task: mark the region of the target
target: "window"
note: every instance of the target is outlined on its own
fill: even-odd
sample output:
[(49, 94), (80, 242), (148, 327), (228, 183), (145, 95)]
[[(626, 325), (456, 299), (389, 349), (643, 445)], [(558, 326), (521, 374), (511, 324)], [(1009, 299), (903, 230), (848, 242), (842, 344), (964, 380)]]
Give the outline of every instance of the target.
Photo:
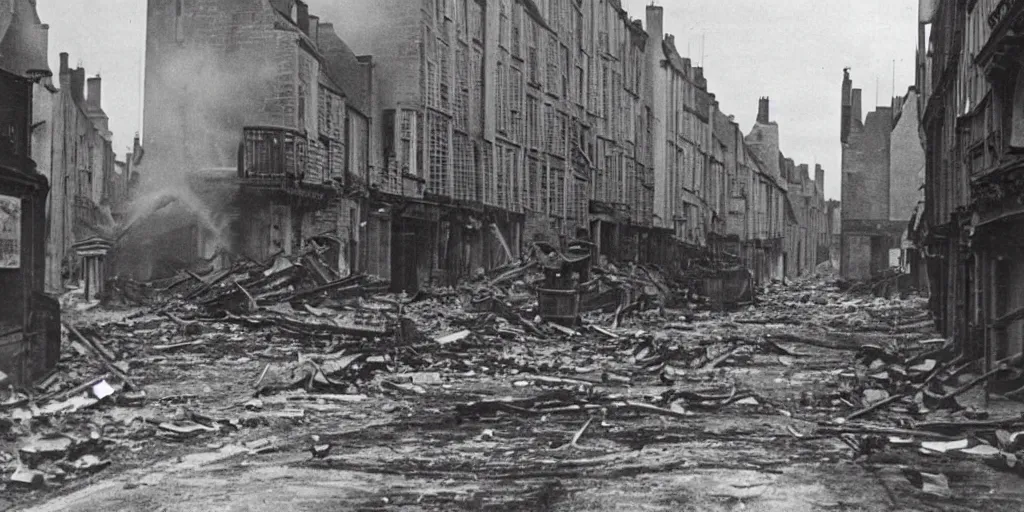
[(509, 104), (509, 108), (511, 112), (511, 136), (513, 140), (520, 141), (523, 135), (522, 118), (523, 84), (523, 77), (522, 73), (519, 69), (511, 68), (509, 94), (510, 92)]
[(559, 69), (559, 51), (560, 45), (554, 35), (549, 36), (547, 51), (547, 78), (546, 82), (547, 88), (547, 92), (557, 97), (560, 84)]
[(502, 1), (500, 5), (499, 24), (499, 38), (498, 42), (500, 47), (505, 48), (509, 48), (509, 18), (506, 9), (506, 4)]
[(586, 95), (586, 89), (585, 84), (584, 71), (582, 67), (577, 67), (576, 70), (576, 95), (577, 103), (581, 105), (585, 104), (584, 98)]
[(496, 71), (495, 81), (497, 89), (496, 99), (497, 131), (504, 134), (507, 130), (507, 116), (508, 84), (506, 68), (503, 64), (499, 62), (496, 67)]
[(537, 97), (527, 97), (527, 128), (528, 132), (527, 137), (528, 143), (531, 148), (540, 149), (542, 133), (540, 118), (540, 103)]
[(514, 57), (521, 58), (521, 40), (522, 36), (521, 32), (522, 22), (522, 7), (518, 5), (514, 5), (512, 12), (511, 45), (511, 52)]
[(484, 14), (483, 10), (476, 0), (467, 0), (469, 8), (469, 28), (470, 36), (476, 41), (483, 42), (484, 22)]
[(568, 98), (570, 93), (570, 87), (569, 78), (572, 67), (571, 55), (567, 46), (561, 46), (562, 58), (563, 66), (561, 70), (561, 96), (564, 98)]
[(539, 71), (540, 64), (538, 48), (539, 40), (538, 28), (536, 24), (531, 22), (528, 32), (528, 52), (529, 80), (531, 84), (540, 84), (541, 77)]

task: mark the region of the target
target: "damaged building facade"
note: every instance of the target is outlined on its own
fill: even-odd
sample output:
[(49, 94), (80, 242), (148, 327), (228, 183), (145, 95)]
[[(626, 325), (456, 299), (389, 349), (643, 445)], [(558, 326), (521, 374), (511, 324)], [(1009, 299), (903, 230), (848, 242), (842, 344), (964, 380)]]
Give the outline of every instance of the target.
[(328, 24), (311, 14), (303, 2), (288, 0), (237, 0), (213, 3), (190, 0), (151, 1), (148, 8), (144, 146), (148, 154), (141, 167), (143, 183), (135, 214), (140, 224), (128, 226), (131, 251), (151, 254), (134, 274), (154, 277), (202, 259), (215, 266), (222, 265), (226, 254), (238, 254), (259, 261), (312, 250), (324, 255), (331, 274), (343, 276), (366, 266), (367, 255), (362, 245), (371, 140), (372, 63), (353, 54)]
[(115, 238), (116, 214), (121, 213), (128, 198), (129, 172), (126, 168), (118, 169), (107, 116), (102, 107), (102, 79), (98, 76), (86, 78), (86, 72), (82, 67), (70, 68), (68, 53), (62, 53), (56, 82), (48, 77), (35, 86), (34, 95), (33, 153), (42, 174), (46, 175), (52, 185), (47, 204), (48, 223), (46, 281), (48, 293), (63, 293), (67, 284), (83, 285), (88, 301), (98, 297), (103, 292), (103, 283), (112, 272), (113, 260), (106, 258)]
[(33, 1), (9, 1), (0, 12), (0, 386), (25, 386), (54, 369), (60, 358), (60, 308), (58, 302), (45, 294), (47, 198), (50, 187), (47, 177), (38, 171), (33, 156), (33, 87), (50, 77), (45, 44), (48, 27), (39, 21)]
[[(69, 54), (61, 53), (57, 74), (51, 71), (45, 58), (49, 50), (49, 27), (39, 19), (34, 2), (27, 0), (12, 1), (6, 29), (10, 38), (21, 38), (20, 46), (7, 51), (13, 55), (30, 49), (44, 56), (32, 85), (31, 155), (38, 170), (51, 184), (46, 201), (46, 252), (44, 277), (46, 293), (61, 294), (70, 286), (84, 286), (90, 299), (102, 293), (102, 283), (113, 267), (105, 251), (95, 252), (96, 247), (110, 245), (115, 222), (114, 217), (127, 200), (129, 179), (127, 173), (118, 172), (107, 116), (102, 107), (102, 80), (100, 76), (86, 77), (86, 69), (69, 67)], [(92, 247), (89, 257), (80, 253), (83, 243)]]
[[(646, 79), (647, 34), (613, 0), (588, 2), (511, 0), (485, 2), (473, 0), (409, 2), (395, 0), (373, 5), (355, 1), (341, 2), (338, 8), (339, 30), (356, 49), (374, 55), (381, 94), (375, 113), (380, 121), (384, 165), (376, 170), (372, 182), (377, 242), (382, 244), (379, 262), (391, 261), (379, 273), (391, 279), (395, 289), (415, 289), (430, 283), (445, 284), (516, 259), (536, 240), (560, 246), (575, 238), (590, 238), (598, 252), (613, 259), (639, 259), (643, 253), (641, 240), (648, 240), (654, 187), (651, 158), (650, 105)], [(430, 250), (406, 252), (410, 244)]]
[(787, 223), (785, 238), (786, 277), (798, 277), (815, 271), (818, 265), (830, 259), (829, 215), (827, 202), (824, 195), (824, 170), (820, 165), (816, 165), (814, 171), (814, 180), (810, 179), (810, 167), (806, 164), (795, 165), (791, 159), (786, 158), (782, 167), (787, 186), (788, 208), (792, 208), (792, 220)]
[(920, 138), (916, 88), (911, 88), (906, 96), (894, 98), (890, 106), (880, 107), (862, 116), (862, 89), (855, 89), (848, 70), (844, 70), (841, 111), (842, 181), (841, 276), (851, 279), (867, 279), (890, 268), (906, 266), (907, 230), (921, 186), (924, 151)]
[(1021, 197), (1024, 180), (1024, 69), (1017, 57), (1024, 48), (1017, 34), (1024, 28), (1024, 1), (981, 0), (974, 2), (935, 1), (922, 3), (919, 34), (918, 85), (926, 145), (925, 207), (913, 239), (926, 260), (933, 295), (931, 305), (940, 330), (960, 343), (970, 359), (984, 357), (987, 365), (1023, 352), (1024, 308), (1020, 291), (1024, 286), (1024, 267), (1020, 264), (1022, 221)]
[[(820, 249), (816, 234), (826, 209), (816, 202), (800, 217), (787, 208), (787, 178), (781, 172), (778, 125), (769, 119), (767, 98), (762, 101), (756, 125), (747, 135), (720, 108), (701, 69), (679, 54), (672, 35), (663, 32), (663, 7), (646, 8), (646, 23), (631, 18), (618, 0), (442, 0), (366, 2), (347, 0), (325, 7), (324, 22), (295, 0), (234, 0), (213, 6), (191, 0), (150, 1), (147, 49), (143, 184), (127, 236), (133, 252), (151, 255), (133, 274), (152, 277), (194, 261), (223, 266), (229, 253), (262, 261), (311, 249), (324, 253), (339, 277), (356, 271), (388, 279), (396, 292), (449, 284), (516, 260), (539, 240), (563, 248), (575, 238), (592, 242), (596, 254), (614, 261), (652, 262), (685, 269), (695, 257), (735, 257), (761, 284), (787, 275), (786, 219), (809, 241), (798, 243), (794, 275), (813, 271)], [(821, 185), (800, 184), (813, 198)]]
[(743, 259), (752, 270), (757, 281), (762, 283), (775, 279), (783, 279), (786, 274), (786, 246), (785, 239), (787, 223), (795, 224), (796, 220), (791, 207), (788, 207), (787, 188), (782, 170), (785, 159), (780, 149), (780, 133), (778, 124), (771, 120), (770, 98), (764, 97), (759, 100), (758, 111), (754, 126), (745, 138), (747, 153), (747, 167), (751, 169), (748, 196), (748, 241), (743, 252)]

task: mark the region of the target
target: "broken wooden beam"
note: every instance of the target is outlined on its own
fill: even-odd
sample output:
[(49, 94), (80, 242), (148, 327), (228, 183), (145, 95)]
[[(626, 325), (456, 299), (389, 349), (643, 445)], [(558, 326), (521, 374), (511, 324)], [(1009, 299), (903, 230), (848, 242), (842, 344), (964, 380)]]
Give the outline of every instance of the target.
[(310, 297), (326, 292), (334, 290), (339, 294), (347, 295), (362, 289), (362, 285), (356, 284), (365, 277), (360, 275), (358, 276), (352, 276), (348, 277), (306, 290), (296, 292), (281, 301), (284, 302), (291, 302)]
[(129, 390), (137, 390), (138, 388), (124, 371), (119, 368), (110, 360), (102, 352), (92, 341), (88, 339), (76, 328), (68, 322), (62, 322), (65, 327), (82, 343), (96, 354), (98, 359), (109, 371), (120, 379)]

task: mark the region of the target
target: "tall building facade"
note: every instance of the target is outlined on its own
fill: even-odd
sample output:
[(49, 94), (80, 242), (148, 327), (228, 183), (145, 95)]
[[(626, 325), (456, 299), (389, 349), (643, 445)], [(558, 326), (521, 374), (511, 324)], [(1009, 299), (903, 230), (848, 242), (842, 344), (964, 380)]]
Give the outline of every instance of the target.
[(840, 136), (842, 147), (842, 221), (840, 269), (843, 278), (866, 279), (893, 267), (904, 267), (906, 262), (907, 230), (921, 186), (924, 151), (920, 136), (920, 123), (916, 113), (916, 88), (911, 88), (906, 96), (894, 98), (890, 106), (880, 106), (862, 116), (862, 90), (853, 88), (849, 70), (844, 70), (841, 113), (842, 121)]
[(1024, 2), (987, 0), (968, 3), (939, 0), (921, 3), (918, 62), (918, 86), (926, 146), (925, 205), (913, 239), (926, 260), (932, 291), (932, 308), (941, 330), (959, 343), (970, 360), (982, 357), (989, 368), (995, 361), (1024, 352), (1024, 303), (1020, 292), (1024, 287), (1024, 267), (1019, 263), (1023, 244), (1021, 239), (1024, 160), (1019, 149), (1024, 148), (1024, 68), (1016, 57), (1022, 50), (1022, 42), (1012, 34), (1024, 28)]
[[(357, 270), (388, 279), (396, 292), (454, 284), (467, 277), (508, 264), (540, 240), (560, 247), (579, 237), (593, 242), (595, 253), (615, 261), (651, 262), (685, 269), (694, 256), (718, 258), (732, 254), (753, 270), (759, 283), (784, 277), (786, 248), (787, 182), (780, 169), (779, 126), (770, 120), (766, 97), (754, 128), (747, 134), (720, 108), (702, 69), (678, 53), (673, 35), (665, 33), (664, 8), (648, 6), (645, 21), (633, 19), (618, 0), (342, 0), (325, 5), (320, 19), (298, 0), (233, 0), (212, 4), (189, 0), (149, 0), (143, 175), (158, 187), (141, 202), (160, 212), (145, 223), (200, 205), (198, 213), (138, 230), (163, 234), (149, 237), (146, 253), (163, 254), (171, 247), (190, 246), (189, 260), (216, 259), (220, 247), (264, 262), (278, 253), (295, 254), (321, 243), (338, 245), (338, 272)], [(181, 262), (169, 261), (154, 266), (172, 268)]]
[[(615, 259), (637, 259), (647, 252), (653, 196), (651, 109), (645, 56), (650, 47), (647, 34), (614, 0), (483, 1), (465, 0), (386, 1), (372, 6), (354, 0), (336, 4), (339, 31), (359, 51), (375, 55), (381, 95), (375, 114), (382, 119), (384, 164), (373, 180), (374, 210), (388, 212), (378, 219), (378, 234), (393, 249), (382, 257), (395, 289), (412, 289), (432, 283), (451, 283), (481, 268), (488, 269), (507, 262), (535, 240), (561, 244), (578, 237), (592, 239), (599, 253)], [(431, 249), (412, 254), (397, 249), (411, 243)]]
[(0, 18), (0, 385), (26, 387), (55, 368), (60, 358), (60, 307), (56, 300), (45, 294), (46, 203), (50, 185), (46, 176), (37, 171), (33, 150), (33, 88), (51, 76), (47, 61), (46, 38), (48, 27), (40, 21), (33, 0), (8, 1)]

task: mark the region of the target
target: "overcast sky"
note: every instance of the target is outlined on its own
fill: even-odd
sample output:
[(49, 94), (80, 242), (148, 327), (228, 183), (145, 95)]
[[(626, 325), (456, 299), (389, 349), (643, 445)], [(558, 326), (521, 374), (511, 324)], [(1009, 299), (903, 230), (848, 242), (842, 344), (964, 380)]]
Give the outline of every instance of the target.
[[(840, 147), (839, 138), (840, 91), (843, 67), (850, 67), (855, 86), (863, 89), (865, 115), (878, 97), (878, 103), (887, 106), (894, 92), (903, 95), (914, 80), (917, 0), (655, 0), (666, 10), (666, 31), (676, 35), (677, 49), (705, 67), (705, 74), (725, 113), (733, 114), (745, 132), (754, 124), (759, 96), (771, 97), (772, 118), (780, 124), (782, 151), (799, 163), (821, 163), (826, 169), (826, 192), (831, 197), (840, 197)], [(141, 67), (143, 62), (145, 30), (145, 2), (140, 0), (38, 0), (39, 17), (50, 26), (51, 66), (56, 73), (60, 51), (70, 52), (72, 66), (81, 64), (89, 75), (102, 74), (104, 86), (104, 108), (110, 117), (116, 151), (122, 155), (128, 150), (135, 132), (141, 129)], [(313, 11), (329, 22), (334, 15), (330, 0), (308, 0)], [(622, 0), (632, 16), (643, 19), (648, 0)]]

